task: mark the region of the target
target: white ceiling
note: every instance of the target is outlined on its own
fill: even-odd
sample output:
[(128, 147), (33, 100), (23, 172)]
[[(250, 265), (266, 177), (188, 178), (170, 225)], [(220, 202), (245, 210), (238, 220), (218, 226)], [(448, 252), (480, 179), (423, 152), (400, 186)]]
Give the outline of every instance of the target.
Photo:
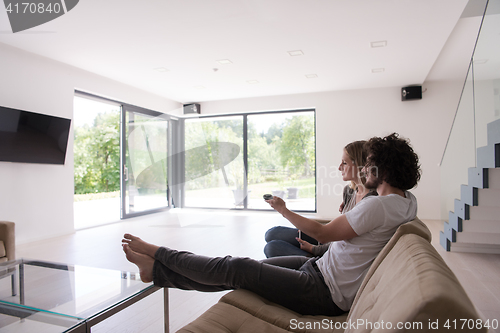
[[(176, 0), (153, 0), (141, 1), (119, 0), (81, 0), (74, 9), (52, 21), (31, 29), (13, 34), (5, 10), (0, 8), (0, 42), (80, 68), (182, 103), (325, 91), (401, 86), (423, 84), (466, 7), (468, 0)], [(370, 42), (387, 41), (387, 47), (371, 48)], [(303, 56), (289, 56), (288, 51), (302, 50)], [(216, 61), (228, 58), (233, 63), (224, 65)], [(167, 68), (167, 72), (158, 72), (155, 68)], [(384, 72), (372, 73), (372, 69), (380, 69)], [(316, 74), (317, 78), (306, 78), (310, 74)], [(259, 83), (247, 83), (254, 80)]]

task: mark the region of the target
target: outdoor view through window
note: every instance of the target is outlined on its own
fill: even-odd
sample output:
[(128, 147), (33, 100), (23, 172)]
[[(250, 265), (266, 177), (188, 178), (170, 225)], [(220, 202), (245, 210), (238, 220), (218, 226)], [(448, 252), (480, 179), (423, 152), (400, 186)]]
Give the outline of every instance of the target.
[(74, 194), (74, 208), (75, 228), (79, 229), (101, 224), (118, 221), (120, 217), (120, 110), (119, 106), (75, 96), (74, 101)]
[[(185, 207), (228, 208), (245, 208), (245, 196), (248, 209), (270, 209), (269, 205), (262, 199), (263, 194), (270, 193), (285, 199), (290, 209), (301, 211), (316, 211), (315, 196), (316, 191), (315, 168), (315, 120), (313, 111), (299, 112), (264, 113), (233, 116), (187, 119), (185, 123), (186, 173), (188, 180), (190, 174), (201, 174), (200, 169), (207, 168), (207, 163), (202, 154), (190, 153), (190, 149), (217, 142), (232, 142), (240, 147), (240, 153), (233, 161), (221, 168), (213, 167), (213, 172), (207, 173), (203, 176), (187, 181), (185, 185)], [(244, 140), (244, 122), (247, 118), (247, 142), (248, 156), (246, 164), (243, 152)], [(245, 174), (245, 165), (248, 170)]]

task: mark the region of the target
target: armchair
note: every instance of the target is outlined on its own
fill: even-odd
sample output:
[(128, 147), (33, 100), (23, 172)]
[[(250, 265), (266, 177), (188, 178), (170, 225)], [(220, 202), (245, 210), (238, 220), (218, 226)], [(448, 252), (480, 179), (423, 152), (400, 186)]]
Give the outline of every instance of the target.
[(15, 223), (11, 222), (4, 221), (0, 221), (0, 263), (3, 262), (13, 260), (15, 259)]
[[(0, 221), (0, 263), (10, 261), (15, 259), (15, 223), (11, 222), (4, 221)], [(0, 278), (11, 275), (12, 289), (12, 295), (15, 296), (16, 294), (16, 272), (10, 269), (5, 270), (0, 270)]]

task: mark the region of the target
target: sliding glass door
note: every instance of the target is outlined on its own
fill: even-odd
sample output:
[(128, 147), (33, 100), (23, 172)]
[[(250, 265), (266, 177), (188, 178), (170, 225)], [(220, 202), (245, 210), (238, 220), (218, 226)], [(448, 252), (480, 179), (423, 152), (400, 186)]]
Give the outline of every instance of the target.
[(167, 177), (168, 171), (167, 162), (169, 142), (168, 138), (169, 124), (168, 116), (160, 113), (125, 104), (122, 106), (121, 175), (121, 217), (126, 218), (145, 214), (169, 208), (169, 195)]

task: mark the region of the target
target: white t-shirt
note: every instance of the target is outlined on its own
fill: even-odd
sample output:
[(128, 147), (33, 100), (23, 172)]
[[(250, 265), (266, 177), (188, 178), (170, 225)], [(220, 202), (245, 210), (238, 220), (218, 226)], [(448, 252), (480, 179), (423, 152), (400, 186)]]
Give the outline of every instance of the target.
[(349, 310), (355, 297), (356, 293), (373, 261), (395, 232), (399, 225), (412, 220), (416, 217), (417, 209), (417, 201), (412, 193), (405, 191), (405, 198), (396, 194), (392, 194), (385, 196), (370, 196), (361, 201), (351, 210), (345, 214), (350, 225), (358, 236), (346, 241), (331, 242), (328, 250), (316, 263), (324, 278), (325, 282), (331, 293), (333, 301), (344, 311)]

